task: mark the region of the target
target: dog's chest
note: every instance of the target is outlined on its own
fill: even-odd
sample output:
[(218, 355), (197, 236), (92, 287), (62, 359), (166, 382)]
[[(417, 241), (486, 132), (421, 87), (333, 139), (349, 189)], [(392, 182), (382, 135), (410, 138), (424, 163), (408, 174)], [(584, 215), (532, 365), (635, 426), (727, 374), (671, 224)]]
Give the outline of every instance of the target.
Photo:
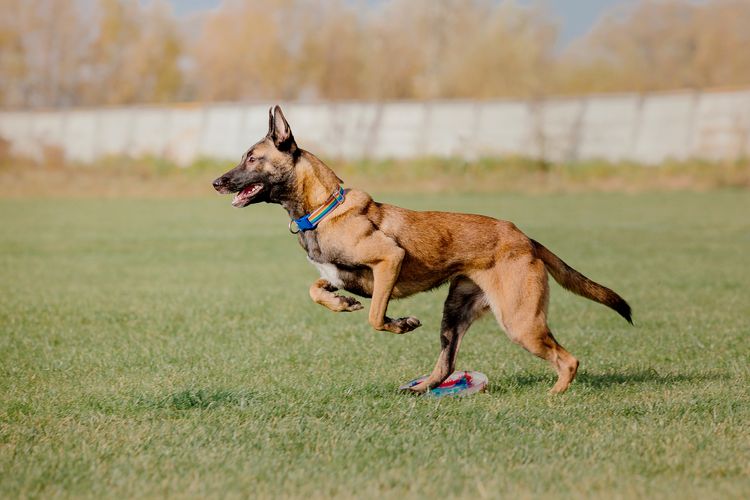
[(300, 241), (307, 254), (308, 261), (317, 268), (321, 278), (327, 280), (333, 285), (340, 288), (345, 286), (339, 274), (339, 271), (335, 264), (328, 262), (320, 246), (314, 231), (310, 231), (305, 233), (301, 233)]
[(316, 262), (326, 262), (321, 248), (318, 241), (315, 231), (299, 232), (299, 242), (306, 252), (309, 260)]

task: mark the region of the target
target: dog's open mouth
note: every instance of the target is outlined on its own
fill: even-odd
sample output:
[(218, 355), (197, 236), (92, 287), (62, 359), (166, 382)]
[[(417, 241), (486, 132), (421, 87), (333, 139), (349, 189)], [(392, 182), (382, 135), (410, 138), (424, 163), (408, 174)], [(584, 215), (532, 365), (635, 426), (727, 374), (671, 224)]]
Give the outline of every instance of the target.
[(252, 183), (247, 186), (237, 193), (235, 195), (232, 201), (232, 206), (239, 208), (247, 206), (252, 200), (256, 196), (263, 190), (263, 184), (259, 183)]

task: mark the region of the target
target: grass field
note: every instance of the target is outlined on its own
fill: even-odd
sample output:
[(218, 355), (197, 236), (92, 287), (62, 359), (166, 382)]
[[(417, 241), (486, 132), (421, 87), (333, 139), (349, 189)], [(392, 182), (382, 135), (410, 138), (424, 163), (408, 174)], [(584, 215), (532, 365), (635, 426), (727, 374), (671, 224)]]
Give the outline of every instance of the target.
[(620, 291), (634, 307), (634, 328), (610, 310), (552, 287), (551, 325), (558, 339), (582, 361), (578, 379), (563, 397), (546, 395), (555, 378), (546, 365), (507, 340), (490, 316), (476, 323), (464, 340), (458, 368), (481, 370), (491, 378), (488, 392), (468, 399), (436, 401), (399, 394), (396, 386), (432, 368), (439, 347), (438, 330), (445, 289), (391, 304), (393, 315), (415, 314), (425, 326), (407, 336), (371, 331), (364, 312), (336, 315), (310, 302), (306, 289), (317, 276), (286, 227), (284, 211), (272, 205), (233, 210), (227, 198), (86, 200), (43, 198), (0, 201), (0, 497), (246, 496), (325, 497), (603, 497), (742, 498), (750, 489), (750, 194), (745, 190), (697, 194), (437, 195), (380, 197), (413, 208), (436, 208), (488, 214), (512, 220), (585, 274)]

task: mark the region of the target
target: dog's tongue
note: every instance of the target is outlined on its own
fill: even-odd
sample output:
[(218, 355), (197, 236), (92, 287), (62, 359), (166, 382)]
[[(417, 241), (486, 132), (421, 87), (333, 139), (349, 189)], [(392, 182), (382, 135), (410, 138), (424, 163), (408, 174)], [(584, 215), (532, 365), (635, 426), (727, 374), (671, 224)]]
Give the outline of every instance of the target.
[(232, 205), (236, 207), (240, 207), (245, 205), (249, 200), (261, 190), (263, 184), (251, 184), (235, 195), (232, 201)]

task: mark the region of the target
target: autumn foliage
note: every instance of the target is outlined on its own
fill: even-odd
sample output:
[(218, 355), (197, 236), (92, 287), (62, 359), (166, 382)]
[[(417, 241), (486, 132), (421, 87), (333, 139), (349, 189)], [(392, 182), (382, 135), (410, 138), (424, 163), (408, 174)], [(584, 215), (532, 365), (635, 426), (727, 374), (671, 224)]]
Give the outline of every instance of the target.
[(543, 7), (488, 0), (392, 0), (388, 1), (226, 0), (218, 8), (198, 15), (177, 17), (166, 0), (0, 0), (0, 105), (7, 107), (53, 107), (186, 101), (226, 101), (264, 99), (334, 100), (529, 97), (609, 91), (632, 91), (750, 85), (750, 3), (746, 0), (719, 0), (696, 2), (685, 0), (631, 2), (608, 12), (586, 35), (563, 48), (558, 39), (559, 20)]

